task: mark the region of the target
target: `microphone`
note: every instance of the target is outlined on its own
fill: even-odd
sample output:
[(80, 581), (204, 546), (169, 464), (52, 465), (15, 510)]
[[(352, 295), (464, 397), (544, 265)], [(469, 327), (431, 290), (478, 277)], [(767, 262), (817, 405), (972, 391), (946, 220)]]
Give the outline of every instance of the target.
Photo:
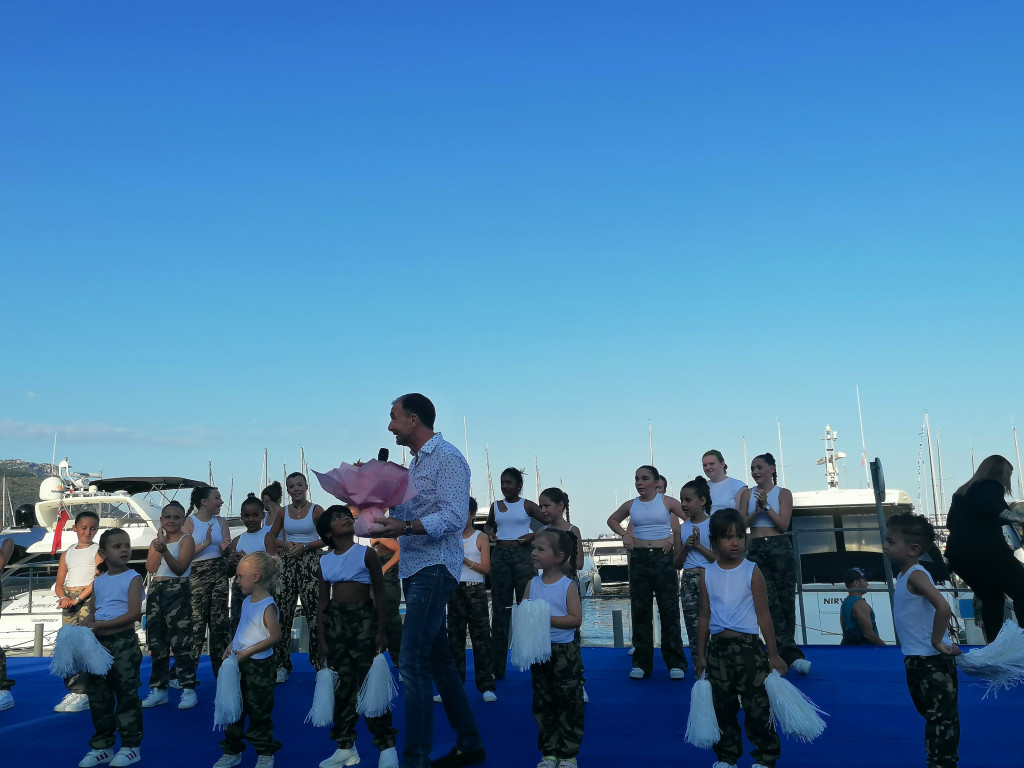
[(389, 459), (389, 448), (381, 448), (378, 453), (377, 460), (382, 463), (386, 463)]

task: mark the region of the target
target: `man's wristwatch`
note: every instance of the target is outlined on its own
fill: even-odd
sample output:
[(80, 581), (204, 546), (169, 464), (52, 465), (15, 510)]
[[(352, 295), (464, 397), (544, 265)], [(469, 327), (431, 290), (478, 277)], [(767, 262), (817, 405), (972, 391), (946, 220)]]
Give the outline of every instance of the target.
[(403, 531), (403, 535), (408, 536), (414, 535), (414, 530), (413, 525), (411, 521), (405, 523), (406, 524)]

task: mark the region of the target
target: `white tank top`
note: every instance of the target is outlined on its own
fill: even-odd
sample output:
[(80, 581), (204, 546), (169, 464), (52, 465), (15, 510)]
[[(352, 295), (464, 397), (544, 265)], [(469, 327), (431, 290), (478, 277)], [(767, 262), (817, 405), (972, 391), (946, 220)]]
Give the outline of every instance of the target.
[[(233, 650), (238, 651), (243, 650), (269, 638), (270, 633), (264, 622), (264, 616), (267, 608), (272, 605), (277, 609), (273, 597), (269, 596), (253, 604), (251, 596), (246, 596), (242, 603), (239, 621), (232, 643)], [(275, 649), (271, 647), (250, 656), (254, 659), (265, 659), (270, 657)]]
[(710, 635), (717, 634), (727, 629), (746, 634), (759, 635), (759, 628), (751, 590), (751, 579), (755, 564), (751, 561), (745, 559), (734, 569), (722, 569), (717, 562), (709, 564), (704, 571), (705, 584), (710, 604)]
[[(681, 525), (681, 540), (685, 543), (695, 528), (699, 532), (700, 544), (710, 550), (710, 516), (701, 523), (695, 523), (688, 521)], [(713, 561), (706, 558), (699, 550), (691, 546), (687, 551), (683, 569), (704, 568)]]
[[(469, 537), (463, 536), (464, 558), (479, 565), (481, 561), (482, 554), (480, 550), (477, 546), (478, 536), (482, 535), (475, 529)], [(464, 583), (482, 583), (484, 580), (484, 575), (478, 571), (471, 569), (463, 562), (460, 581)]]
[(95, 621), (105, 621), (117, 618), (128, 612), (128, 596), (131, 583), (134, 579), (141, 578), (139, 574), (131, 568), (117, 575), (106, 573), (98, 575), (93, 583), (93, 587), (95, 599)]
[[(567, 593), (569, 586), (574, 583), (565, 575), (552, 584), (544, 584), (542, 577), (538, 575), (531, 580), (529, 589), (530, 599), (534, 600), (543, 599), (549, 604), (551, 617), (561, 617), (567, 615)], [(573, 642), (576, 629), (566, 629), (556, 628), (552, 626), (550, 630), (550, 639), (552, 644), (563, 644)]]
[[(762, 511), (749, 524), (750, 528), (760, 527), (765, 528), (770, 528), (777, 531), (771, 519), (768, 514)], [(777, 514), (780, 510), (779, 500), (781, 492), (781, 487), (776, 485), (768, 495), (767, 500), (767, 506), (771, 507)], [(747, 514), (753, 514), (757, 509), (757, 501), (751, 488)]]
[[(179, 575), (173, 572), (165, 559), (161, 557), (160, 564), (157, 570), (153, 575), (156, 577), (178, 577)], [(175, 542), (168, 542), (166, 545), (167, 549), (171, 556), (177, 559), (179, 555), (181, 542), (185, 536), (189, 536), (189, 534), (183, 534), (181, 538)], [(190, 576), (191, 566), (191, 562), (186, 569), (180, 576), (180, 578), (184, 578)]]
[(720, 509), (729, 508), (735, 508), (737, 503), (736, 498), (740, 491), (747, 487), (743, 482), (735, 478), (728, 477), (724, 480), (715, 482), (709, 482), (712, 505), (712, 513)]
[(364, 544), (354, 544), (347, 551), (339, 555), (332, 551), (320, 557), (320, 568), (324, 581), (332, 584), (342, 582), (355, 582), (365, 584), (370, 584), (370, 573), (365, 564), (365, 560), (368, 549)]
[(96, 573), (96, 564), (95, 560), (99, 544), (95, 542), (84, 548), (80, 549), (75, 544), (65, 552), (66, 576), (63, 587), (85, 587), (92, 583)]
[[(895, 585), (893, 618), (902, 651), (905, 656), (931, 656), (940, 654), (932, 645), (931, 639), (935, 608), (925, 597), (912, 594), (908, 587), (910, 574), (921, 570), (934, 586), (934, 582), (924, 567), (917, 564), (898, 577)], [(948, 631), (943, 634), (943, 643), (951, 643)]]
[(254, 552), (266, 552), (266, 535), (268, 531), (266, 527), (262, 527), (260, 530), (252, 533), (246, 532), (239, 535), (235, 550), (246, 554)]
[(193, 537), (197, 544), (206, 540), (208, 529), (211, 533), (211, 543), (202, 550), (196, 553), (192, 562), (211, 560), (222, 556), (220, 546), (223, 540), (222, 526), (220, 516), (213, 516), (210, 521), (205, 522), (193, 516), (191, 518), (193, 525)]
[(635, 539), (654, 541), (660, 540), (670, 537), (672, 533), (670, 520), (671, 514), (665, 505), (663, 495), (659, 493), (651, 501), (645, 502), (638, 497), (634, 499), (630, 508), (629, 514), (633, 527), (633, 535)]
[(525, 499), (521, 498), (518, 502), (509, 502), (503, 499), (507, 512), (501, 512), (498, 506), (499, 502), (495, 502), (494, 513), (496, 525), (496, 535), (499, 540), (515, 540), (529, 534), (531, 530), (530, 523), (531, 519), (525, 509)]
[(290, 505), (285, 507), (283, 512), (284, 518), (283, 529), (287, 542), (306, 543), (320, 541), (320, 537), (316, 530), (313, 514), (314, 506), (311, 502), (304, 517), (300, 519), (293, 519), (289, 513)]

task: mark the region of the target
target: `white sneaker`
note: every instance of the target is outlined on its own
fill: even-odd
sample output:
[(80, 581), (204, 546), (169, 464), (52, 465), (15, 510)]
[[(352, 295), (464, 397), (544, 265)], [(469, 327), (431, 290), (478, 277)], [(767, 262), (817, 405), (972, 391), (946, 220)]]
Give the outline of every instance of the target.
[(765, 768), (767, 767), (761, 764), (753, 764), (751, 768)]
[(241, 764), (242, 760), (241, 754), (231, 754), (225, 753), (213, 766), (212, 768), (232, 768)]
[(677, 680), (684, 679), (686, 674), (684, 669), (678, 668), (673, 668), (669, 670), (670, 679)]
[(589, 703), (589, 697), (587, 693), (585, 687), (583, 690), (583, 700), (584, 704)]
[(66, 702), (62, 711), (68, 713), (87, 711), (89, 710), (89, 700), (87, 694), (71, 694), (72, 698)]
[(274, 755), (259, 755), (255, 764), (255, 768), (273, 768), (275, 761)]
[(198, 701), (197, 695), (193, 689), (183, 689), (181, 697), (178, 706), (179, 710), (191, 709), (197, 705)]
[(433, 701), (436, 703), (442, 703), (442, 698), (440, 694), (435, 694), (433, 697)]
[(798, 659), (791, 664), (790, 668), (803, 675), (808, 675), (811, 668), (811, 662), (806, 659)]
[(11, 708), (14, 706), (14, 700), (11, 692), (9, 689), (0, 691), (0, 712)]
[(348, 766), (358, 764), (361, 759), (355, 746), (350, 749), (337, 749), (334, 754), (319, 764), (320, 768), (341, 768), (341, 766)]
[(177, 677), (172, 677), (168, 683), (168, 687), (172, 689), (181, 690), (182, 688), (181, 683), (175, 678)]
[(109, 763), (112, 768), (116, 768), (133, 764), (141, 761), (141, 753), (139, 747), (122, 747)]
[(110, 762), (114, 756), (112, 749), (105, 749), (101, 750), (93, 749), (80, 761), (79, 768), (93, 768), (96, 766)]
[(731, 764), (719, 761), (715, 762), (711, 768), (737, 768), (736, 764)]
[(149, 693), (142, 702), (142, 708), (149, 708), (168, 703), (168, 694), (166, 690), (160, 689), (151, 689)]
[(277, 670), (275, 684), (281, 684), (286, 682), (289, 678), (289, 674), (287, 670), (283, 668), (278, 668)]
[(644, 679), (644, 673), (642, 669), (634, 667), (629, 674), (629, 679)]
[(399, 764), (396, 747), (392, 747), (381, 751), (378, 766), (378, 768), (399, 768)]
[(497, 701), (497, 697), (495, 691), (485, 691), (482, 696), (484, 702), (492, 702)]
[(53, 711), (56, 712), (64, 712), (66, 707), (68, 703), (76, 698), (78, 694), (68, 692), (57, 705), (54, 706)]
[(633, 656), (636, 648), (630, 647), (628, 651), (628, 655), (631, 656)]

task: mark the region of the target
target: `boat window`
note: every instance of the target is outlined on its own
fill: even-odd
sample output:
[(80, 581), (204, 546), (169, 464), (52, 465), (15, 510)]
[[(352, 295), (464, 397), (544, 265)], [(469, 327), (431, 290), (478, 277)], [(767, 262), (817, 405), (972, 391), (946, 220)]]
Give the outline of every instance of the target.
[(861, 551), (880, 552), (882, 545), (881, 536), (878, 529), (878, 518), (876, 514), (843, 514), (841, 518), (841, 524), (844, 530), (845, 551)]
[(795, 538), (801, 555), (831, 553), (837, 551), (836, 538), (831, 517), (809, 516), (811, 517), (793, 517), (792, 522), (792, 530), (798, 534)]

